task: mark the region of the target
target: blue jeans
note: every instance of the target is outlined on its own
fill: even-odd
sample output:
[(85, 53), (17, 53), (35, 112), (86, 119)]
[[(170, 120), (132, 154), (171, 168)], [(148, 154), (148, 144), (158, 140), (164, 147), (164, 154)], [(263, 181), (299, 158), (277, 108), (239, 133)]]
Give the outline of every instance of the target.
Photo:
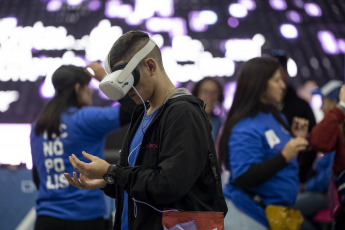
[(231, 200), (227, 199), (226, 198), (226, 202), (228, 207), (228, 212), (226, 216), (225, 215), (224, 224), (225, 230), (268, 230), (270, 229), (260, 223), (253, 219), (249, 216), (241, 211), (235, 206)]
[(318, 229), (318, 225), (313, 220), (313, 215), (320, 211), (320, 210), (328, 208), (328, 201), (327, 194), (323, 193), (315, 192), (304, 192), (306, 193), (299, 194), (296, 201), (295, 206), (296, 209), (300, 210), (304, 218), (304, 221), (300, 229), (301, 230), (316, 230)]

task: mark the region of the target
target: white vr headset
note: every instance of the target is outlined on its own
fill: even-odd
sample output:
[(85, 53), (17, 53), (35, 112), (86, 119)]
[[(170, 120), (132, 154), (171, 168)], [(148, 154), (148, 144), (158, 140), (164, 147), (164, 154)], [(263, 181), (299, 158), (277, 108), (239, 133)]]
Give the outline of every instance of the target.
[(131, 60), (127, 63), (123, 63), (115, 66), (111, 69), (109, 57), (110, 53), (107, 56), (104, 64), (107, 74), (100, 83), (99, 86), (100, 89), (108, 98), (116, 101), (122, 98), (130, 91), (131, 87), (136, 85), (139, 82), (140, 76), (139, 70), (136, 68), (140, 61), (148, 55), (152, 51), (156, 44), (151, 38), (150, 38), (147, 44), (133, 56)]

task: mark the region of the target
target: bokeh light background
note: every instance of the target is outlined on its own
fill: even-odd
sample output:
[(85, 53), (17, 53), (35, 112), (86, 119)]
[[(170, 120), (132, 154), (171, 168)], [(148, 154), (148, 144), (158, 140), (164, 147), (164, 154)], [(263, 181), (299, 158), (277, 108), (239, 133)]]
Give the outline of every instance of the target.
[[(224, 84), (226, 99), (223, 106), (227, 109), (231, 106), (237, 70), (244, 61), (257, 56), (268, 54), (273, 50), (284, 50), (289, 57), (288, 70), (292, 78), (292, 82), (296, 87), (311, 79), (321, 86), (331, 79), (344, 80), (345, 46), (345, 0), (239, 0), (134, 0), (130, 1), (108, 0), (0, 0), (0, 164), (25, 164), (31, 168), (31, 160), (28, 139), (31, 124), (46, 102), (54, 95), (50, 77), (57, 67), (63, 64), (71, 64), (82, 66), (96, 60), (102, 61), (115, 40), (124, 33), (133, 30), (142, 30), (148, 32), (161, 48), (166, 70), (176, 86), (186, 86), (207, 76), (218, 77)], [(98, 88), (97, 82), (93, 82), (95, 105), (108, 105), (114, 103), (105, 98)]]

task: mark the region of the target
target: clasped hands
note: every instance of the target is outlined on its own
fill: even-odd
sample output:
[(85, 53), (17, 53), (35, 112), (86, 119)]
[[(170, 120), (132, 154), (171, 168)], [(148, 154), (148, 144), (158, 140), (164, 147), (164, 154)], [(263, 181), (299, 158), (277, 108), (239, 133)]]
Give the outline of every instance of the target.
[(69, 181), (70, 184), (80, 189), (85, 190), (104, 188), (106, 186), (106, 182), (104, 181), (103, 177), (107, 170), (110, 165), (104, 160), (96, 156), (94, 156), (83, 151), (82, 153), (86, 159), (92, 162), (88, 163), (79, 160), (73, 153), (69, 158), (70, 161), (75, 170), (80, 173), (79, 179), (76, 172), (73, 172), (72, 178), (68, 173), (64, 173), (65, 178)]

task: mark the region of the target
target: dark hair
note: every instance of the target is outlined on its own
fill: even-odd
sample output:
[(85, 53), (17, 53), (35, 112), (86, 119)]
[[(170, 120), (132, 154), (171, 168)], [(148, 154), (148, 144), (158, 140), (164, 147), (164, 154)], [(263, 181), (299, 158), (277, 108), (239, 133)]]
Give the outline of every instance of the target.
[(279, 62), (275, 59), (270, 57), (258, 57), (250, 60), (243, 64), (240, 70), (237, 80), (237, 88), (234, 97), (233, 103), (227, 115), (222, 131), (218, 147), (219, 155), (219, 163), (222, 167), (224, 163), (227, 168), (228, 160), (228, 142), (233, 128), (239, 121), (248, 116), (255, 116), (259, 111), (272, 112), (276, 119), (288, 130), (289, 130), (277, 109), (272, 105), (265, 105), (260, 102), (260, 98), (267, 88), (268, 81), (281, 66)]
[(214, 82), (217, 86), (218, 90), (218, 99), (217, 99), (219, 103), (223, 103), (224, 99), (223, 87), (220, 83), (219, 81), (212, 77), (206, 77), (197, 82), (196, 83), (193, 88), (191, 94), (197, 97), (198, 97), (201, 85), (206, 81), (210, 81)]
[[(109, 53), (109, 58), (110, 68), (120, 61), (127, 62), (142, 48), (146, 45), (149, 40), (149, 37), (147, 33), (140, 31), (129, 31), (121, 36), (113, 45)], [(164, 69), (162, 62), (161, 52), (158, 46), (155, 46), (153, 50), (142, 60), (144, 60), (149, 57), (156, 60), (161, 69)], [(139, 65), (143, 64), (141, 62)]]
[(60, 135), (60, 121), (61, 113), (67, 110), (68, 106), (74, 106), (79, 108), (82, 106), (78, 103), (77, 96), (75, 90), (75, 84), (78, 83), (83, 87), (89, 84), (91, 78), (84, 70), (84, 68), (70, 65), (62, 65), (54, 72), (52, 77), (52, 81), (55, 91), (55, 95), (48, 103), (43, 109), (36, 122), (34, 131), (37, 136), (47, 130), (48, 139), (52, 139), (53, 134)]
[(276, 58), (279, 62), (280, 64), (283, 68), (283, 69), (287, 71), (287, 68), (288, 56), (285, 50), (279, 49), (272, 49), (270, 53), (272, 57)]

